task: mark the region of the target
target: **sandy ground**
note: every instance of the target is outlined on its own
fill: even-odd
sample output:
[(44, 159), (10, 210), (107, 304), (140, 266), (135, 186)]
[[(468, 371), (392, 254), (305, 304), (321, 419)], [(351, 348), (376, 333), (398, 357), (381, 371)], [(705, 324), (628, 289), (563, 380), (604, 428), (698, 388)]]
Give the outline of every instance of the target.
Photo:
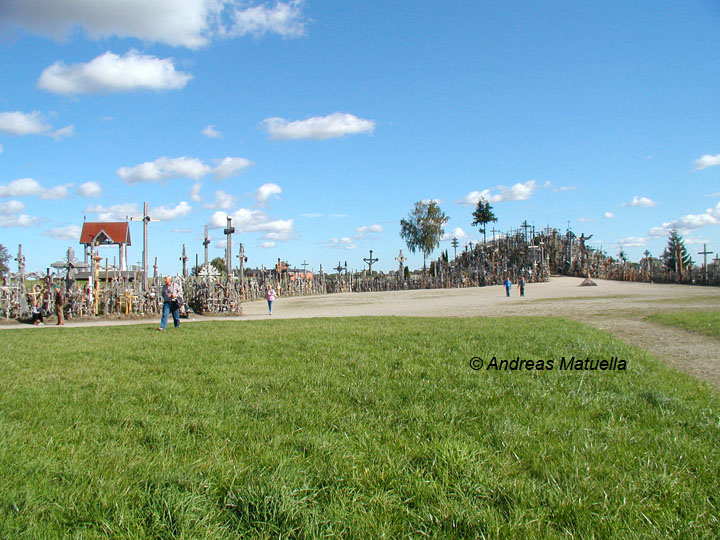
[[(720, 289), (696, 286), (649, 284), (596, 280), (597, 287), (580, 287), (581, 278), (553, 277), (550, 282), (527, 285), (525, 298), (519, 297), (517, 288), (513, 289), (509, 299), (501, 286), (462, 289), (405, 291), (374, 293), (347, 293), (309, 297), (277, 298), (272, 319), (361, 316), (431, 316), (454, 317), (479, 316), (559, 316), (583, 322), (606, 331), (623, 340), (648, 350), (670, 364), (708, 382), (720, 391), (720, 343), (712, 338), (643, 321), (645, 315), (665, 311), (690, 310), (720, 310)], [(265, 301), (256, 301), (243, 304), (243, 317), (195, 317), (194, 321), (207, 320), (227, 320), (244, 321), (270, 318)], [(147, 320), (68, 322), (63, 328), (147, 323)], [(0, 325), (0, 329), (28, 328), (27, 324)]]

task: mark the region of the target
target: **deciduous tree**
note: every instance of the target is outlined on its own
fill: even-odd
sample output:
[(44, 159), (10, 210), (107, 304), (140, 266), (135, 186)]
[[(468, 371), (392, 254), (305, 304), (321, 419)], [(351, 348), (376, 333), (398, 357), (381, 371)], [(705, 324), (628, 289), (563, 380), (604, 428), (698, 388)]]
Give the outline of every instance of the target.
[(423, 272), (426, 267), (426, 258), (433, 250), (437, 248), (444, 233), (444, 225), (449, 219), (435, 201), (420, 201), (415, 203), (414, 209), (410, 213), (407, 219), (402, 219), (400, 223), (401, 227), (400, 236), (405, 240), (409, 250), (413, 253), (419, 250), (423, 255)]

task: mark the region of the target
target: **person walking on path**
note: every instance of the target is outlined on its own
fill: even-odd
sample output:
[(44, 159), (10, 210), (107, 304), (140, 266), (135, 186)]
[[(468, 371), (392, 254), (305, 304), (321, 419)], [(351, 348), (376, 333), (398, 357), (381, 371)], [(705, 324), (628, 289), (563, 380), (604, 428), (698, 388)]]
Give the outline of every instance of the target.
[(518, 284), (520, 292), (520, 296), (523, 297), (524, 297), (525, 287), (525, 282), (524, 277), (521, 277)]
[(512, 284), (512, 283), (509, 277), (505, 280), (504, 284), (506, 291), (506, 296), (509, 297), (510, 297), (510, 291)]
[(277, 294), (274, 289), (270, 286), (267, 286), (266, 292), (265, 296), (268, 304), (269, 315), (272, 315), (272, 310), (274, 301)]
[(180, 327), (179, 307), (182, 302), (182, 290), (179, 284), (172, 281), (171, 276), (165, 276), (165, 283), (162, 289), (163, 305), (161, 321), (161, 327), (157, 329), (163, 332), (166, 328), (168, 316), (172, 312), (174, 326), (176, 329)]
[(56, 286), (55, 291), (55, 311), (57, 318), (57, 325), (64, 325), (64, 316), (63, 312), (64, 300), (64, 296), (60, 288)]

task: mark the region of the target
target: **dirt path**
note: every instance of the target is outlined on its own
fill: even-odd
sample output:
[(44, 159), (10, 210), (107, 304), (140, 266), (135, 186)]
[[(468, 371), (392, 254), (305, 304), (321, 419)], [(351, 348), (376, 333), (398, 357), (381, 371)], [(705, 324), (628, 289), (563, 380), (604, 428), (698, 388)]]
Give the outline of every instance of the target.
[[(272, 319), (361, 316), (437, 316), (448, 317), (471, 316), (559, 316), (577, 320), (608, 332), (625, 341), (650, 351), (671, 365), (709, 382), (720, 391), (720, 344), (718, 340), (675, 328), (670, 328), (645, 321), (643, 316), (652, 313), (686, 310), (705, 310), (720, 311), (720, 288), (713, 288), (679, 285), (664, 285), (596, 280), (596, 287), (580, 287), (581, 278), (553, 277), (550, 282), (528, 285), (525, 298), (519, 298), (516, 288), (508, 299), (501, 286), (478, 288), (440, 290), (398, 291), (378, 293), (347, 293), (308, 297), (278, 298)], [(242, 321), (268, 319), (267, 306), (263, 300), (243, 304), (243, 317), (196, 317), (195, 320), (229, 320)], [(95, 326), (143, 324), (149, 320), (104, 321), (70, 322), (63, 328)], [(27, 324), (0, 325), (0, 329), (28, 328)]]

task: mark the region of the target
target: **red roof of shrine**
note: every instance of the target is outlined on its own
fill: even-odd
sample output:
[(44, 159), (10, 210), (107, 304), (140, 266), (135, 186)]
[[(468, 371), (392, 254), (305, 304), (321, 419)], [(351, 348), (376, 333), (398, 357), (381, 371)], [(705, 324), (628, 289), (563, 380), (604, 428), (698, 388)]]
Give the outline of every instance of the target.
[(128, 222), (85, 222), (83, 225), (79, 243), (87, 245), (97, 242), (100, 244), (119, 244), (124, 243), (131, 246), (130, 230)]

